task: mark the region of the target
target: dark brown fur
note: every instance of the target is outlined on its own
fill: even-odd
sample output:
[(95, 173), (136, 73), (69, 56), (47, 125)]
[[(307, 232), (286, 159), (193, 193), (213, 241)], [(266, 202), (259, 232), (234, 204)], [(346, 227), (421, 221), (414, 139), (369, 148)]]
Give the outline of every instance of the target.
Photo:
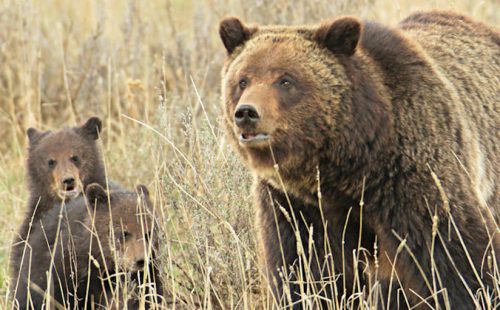
[[(84, 125), (72, 128), (66, 128), (54, 132), (48, 131), (42, 132), (32, 128), (28, 129), (29, 145), (27, 164), (27, 171), (29, 190), (30, 195), (27, 213), (28, 223), (31, 218), (35, 223), (45, 211), (52, 209), (55, 204), (60, 204), (64, 198), (68, 201), (74, 197), (65, 197), (59, 193), (65, 189), (64, 180), (70, 178), (75, 179), (75, 189), (78, 196), (89, 183), (98, 183), (105, 186), (106, 182), (104, 172), (104, 167), (97, 143), (101, 129), (101, 122), (99, 118), (93, 116)], [(21, 230), (21, 236), (25, 236), (25, 232)]]
[[(96, 141), (101, 130), (101, 122), (99, 118), (91, 117), (84, 125), (72, 128), (66, 128), (54, 132), (50, 131), (43, 132), (31, 127), (27, 131), (29, 142), (27, 165), (27, 175), (29, 194), (29, 200), (25, 216), (13, 241), (10, 269), (16, 271), (19, 267), (19, 259), (22, 255), (31, 225), (35, 225), (45, 213), (55, 207), (60, 206), (63, 200), (68, 201), (79, 196), (85, 187), (91, 183), (98, 183), (106, 187), (106, 181), (104, 173), (104, 167), (99, 149)], [(73, 179), (71, 195), (65, 195), (67, 186), (63, 181)]]
[[(500, 93), (499, 35), (496, 30), (462, 15), (445, 12), (425, 12), (411, 15), (394, 29), (370, 22), (362, 23), (351, 17), (337, 19), (319, 26), (287, 27), (283, 26), (248, 27), (232, 19), (221, 22), (220, 33), (228, 52), (222, 83), (224, 122), (229, 138), (244, 161), (254, 173), (260, 231), (271, 284), (278, 299), (282, 298), (283, 290), (277, 269), (298, 264), (296, 229), (302, 242), (307, 246), (309, 229), (314, 226), (315, 259), (311, 268), (315, 281), (330, 274), (323, 271), (326, 242), (331, 250), (338, 273), (345, 271), (341, 282), (348, 295), (354, 284), (353, 251), (357, 249), (360, 224), (362, 228), (361, 247), (372, 250), (376, 239), (378, 248), (379, 279), (386, 297), (393, 261), (403, 238), (406, 246), (398, 256), (395, 269), (411, 305), (415, 305), (434, 290), (447, 289), (430, 302), (443, 306), (446, 294), (453, 309), (473, 307), (474, 303), (465, 286), (473, 292), (492, 283), (491, 270), (481, 262), (486, 255), (495, 261), (500, 250), (497, 225), (494, 219), (499, 213), (499, 137), (497, 127), (500, 122), (498, 100)], [(239, 126), (235, 125), (235, 110), (243, 105), (252, 105), (260, 116), (259, 122)], [(269, 142), (246, 146), (238, 136), (265, 132), (271, 136)], [(455, 223), (481, 280), (477, 279), (454, 228), (449, 229), (452, 219)], [(441, 285), (432, 289), (432, 255)], [(294, 215), (298, 223), (294, 230), (283, 212)], [(298, 300), (298, 287), (290, 285), (291, 300)], [(423, 276), (408, 252), (415, 256), (423, 271)], [(438, 234), (433, 238), (433, 215)], [(322, 199), (319, 205), (318, 187), (322, 188)], [(361, 225), (360, 202), (364, 202)], [(344, 226), (348, 227), (343, 244)]]
[[(11, 287), (15, 297), (14, 305), (18, 305), (20, 309), (26, 309), (32, 306), (36, 309), (41, 309), (42, 305), (47, 303), (43, 295), (48, 289), (47, 273), (51, 276), (50, 294), (53, 298), (52, 303), (56, 302), (70, 309), (100, 307), (110, 303), (119, 272), (132, 275), (132, 280), (143, 282), (145, 274), (141, 263), (148, 263), (149, 246), (148, 241), (153, 235), (154, 219), (150, 217), (152, 208), (147, 189), (143, 185), (137, 188), (139, 194), (122, 190), (109, 192), (109, 207), (108, 194), (99, 184), (90, 184), (86, 191), (86, 199), (81, 197), (71, 201), (66, 205), (47, 211), (33, 227), (23, 256), (14, 258), (20, 261), (18, 268), (14, 270)], [(161, 295), (161, 287), (158, 272), (151, 261), (149, 273), (149, 283), (156, 283), (156, 289)], [(127, 307), (138, 308), (138, 301), (130, 300)], [(49, 268), (51, 260), (51, 253), (54, 253), (53, 267)], [(124, 305), (115, 304), (117, 310)], [(155, 298), (153, 294), (146, 299)]]

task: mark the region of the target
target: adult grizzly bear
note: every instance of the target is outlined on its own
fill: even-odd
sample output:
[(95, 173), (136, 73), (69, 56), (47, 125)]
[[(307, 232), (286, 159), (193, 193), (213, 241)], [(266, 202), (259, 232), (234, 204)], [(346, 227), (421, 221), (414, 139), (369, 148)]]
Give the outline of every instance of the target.
[[(433, 11), (413, 14), (393, 28), (347, 16), (316, 26), (247, 26), (236, 18), (226, 18), (221, 22), (219, 32), (228, 54), (222, 73), (222, 96), (225, 128), (234, 147), (255, 175), (255, 193), (258, 209), (257, 215), (269, 279), (279, 303), (305, 306), (299, 301), (308, 294), (317, 296), (311, 305), (338, 306), (339, 296), (349, 297), (363, 285), (358, 269), (365, 268), (364, 280), (373, 285), (373, 274), (380, 281), (384, 306), (451, 305), (452, 309), (469, 309), (479, 305), (476, 294), (492, 294), (492, 266), (497, 266), (499, 250), (498, 226), (493, 218), (499, 214), (499, 163), (500, 34), (488, 26), (461, 15), (448, 12)], [(392, 290), (398, 283), (408, 299), (397, 299), (398, 292)], [(367, 255), (370, 269), (360, 265), (360, 258)]]
[[(159, 275), (149, 255), (154, 253), (154, 244), (150, 242), (155, 237), (154, 220), (151, 216), (152, 207), (147, 188), (141, 185), (137, 187), (137, 193), (120, 189), (108, 192), (100, 184), (94, 183), (86, 188), (86, 196), (71, 201), (65, 206), (57, 206), (45, 213), (38, 222), (34, 224), (27, 242), (29, 246), (24, 257), (14, 257), (19, 261), (18, 268), (12, 270), (11, 289), (14, 295), (14, 305), (22, 309), (42, 309), (42, 306), (56, 303), (68, 309), (94, 309), (103, 306), (112, 306), (117, 309), (124, 308), (116, 289), (116, 285), (121, 276), (129, 273), (132, 282), (137, 279), (139, 287), (148, 287), (147, 301), (152, 301), (158, 298), (151, 289), (161, 291)], [(127, 300), (128, 308), (139, 308), (140, 304), (139, 300)], [(150, 280), (146, 284), (145, 277)]]

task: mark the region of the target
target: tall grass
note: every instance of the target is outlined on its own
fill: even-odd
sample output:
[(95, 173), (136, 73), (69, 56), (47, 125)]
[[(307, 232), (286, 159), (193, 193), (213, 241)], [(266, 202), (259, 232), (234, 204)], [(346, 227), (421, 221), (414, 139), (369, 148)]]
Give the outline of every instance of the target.
[[(500, 2), (493, 0), (478, 1), (366, 0), (342, 1), (311, 0), (287, 1), (282, 0), (246, 1), (213, 0), (193, 1), (133, 1), (5, 0), (0, 3), (0, 145), (0, 244), (0, 308), (7, 307), (8, 260), (10, 243), (24, 212), (28, 195), (25, 186), (26, 129), (31, 126), (43, 129), (73, 125), (97, 114), (105, 121), (102, 148), (109, 177), (130, 188), (137, 183), (147, 184), (160, 211), (163, 239), (159, 261), (162, 266), (168, 307), (187, 308), (269, 308), (272, 301), (258, 252), (258, 242), (250, 192), (251, 176), (227, 144), (220, 126), (220, 70), (225, 54), (217, 34), (218, 20), (227, 15), (237, 15), (249, 22), (290, 24), (313, 23), (339, 15), (350, 14), (394, 24), (413, 10), (431, 8), (448, 8), (463, 12), (495, 25), (500, 23)], [(376, 287), (371, 286), (359, 293), (369, 307), (377, 302)]]

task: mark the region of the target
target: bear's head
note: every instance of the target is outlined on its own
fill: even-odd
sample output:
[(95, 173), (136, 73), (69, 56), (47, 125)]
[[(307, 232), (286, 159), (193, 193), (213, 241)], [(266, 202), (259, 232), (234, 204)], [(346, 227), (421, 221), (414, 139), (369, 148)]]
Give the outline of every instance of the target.
[(31, 189), (36, 195), (47, 195), (56, 200), (68, 200), (79, 196), (85, 186), (93, 182), (102, 182), (104, 171), (101, 156), (96, 143), (101, 129), (101, 119), (92, 116), (84, 125), (78, 127), (62, 129), (54, 132), (48, 131), (43, 132), (31, 127), (27, 131), (29, 141), (28, 164), (28, 173)]
[(122, 191), (106, 191), (100, 184), (94, 183), (86, 187), (85, 194), (91, 210), (91, 215), (87, 220), (86, 227), (93, 227), (93, 235), (100, 246), (93, 246), (92, 251), (94, 258), (106, 264), (108, 269), (116, 271), (133, 272), (143, 270), (148, 261), (148, 257), (152, 254), (154, 245), (151, 241), (153, 234), (154, 219), (152, 215), (152, 208), (148, 189), (143, 185), (136, 186), (136, 192)]
[[(365, 128), (351, 130), (356, 122), (370, 123), (377, 107), (369, 102), (374, 93), (372, 89), (356, 91), (364, 77), (360, 74), (358, 49), (362, 28), (360, 21), (351, 17), (339, 18), (318, 26), (248, 26), (232, 16), (220, 22), (219, 34), (228, 53), (222, 73), (222, 97), (224, 113), (224, 125), (229, 138), (243, 158), (257, 174), (265, 177), (274, 174), (274, 165), (279, 164), (280, 171), (305, 166), (314, 166), (318, 164), (317, 154), (326, 154), (328, 149), (334, 158), (336, 152), (348, 152), (356, 143), (365, 144), (374, 137), (374, 126), (365, 123)], [(360, 104), (351, 104), (359, 100)]]

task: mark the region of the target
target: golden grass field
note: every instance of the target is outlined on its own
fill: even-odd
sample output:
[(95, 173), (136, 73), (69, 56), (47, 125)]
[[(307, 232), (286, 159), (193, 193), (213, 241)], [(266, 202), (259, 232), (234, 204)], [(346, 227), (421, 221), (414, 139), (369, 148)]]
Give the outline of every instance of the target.
[(247, 22), (292, 24), (315, 23), (328, 18), (347, 14), (372, 19), (393, 25), (414, 10), (435, 8), (456, 10), (497, 26), (500, 22), (500, 2), (496, 0), (473, 1), (463, 0), (436, 1), (408, 0), (355, 0), (351, 1), (303, 0), (294, 1), (272, 0), (237, 1), (209, 0), (191, 1), (171, 0), (88, 1), (54, 0), (33, 1), (3, 0), (0, 4), (0, 212), (0, 309), (8, 308), (8, 263), (10, 242), (24, 213), (28, 197), (25, 177), (26, 129), (33, 126), (43, 130), (78, 124), (95, 114), (103, 120), (102, 149), (109, 177), (130, 188), (139, 183), (147, 184), (164, 223), (160, 262), (169, 302), (167, 308), (242, 309), (271, 307), (270, 291), (263, 285), (263, 272), (258, 260), (256, 232), (254, 228), (250, 174), (226, 142), (220, 124), (220, 73), (225, 51), (218, 37), (218, 23), (225, 15), (237, 15)]

